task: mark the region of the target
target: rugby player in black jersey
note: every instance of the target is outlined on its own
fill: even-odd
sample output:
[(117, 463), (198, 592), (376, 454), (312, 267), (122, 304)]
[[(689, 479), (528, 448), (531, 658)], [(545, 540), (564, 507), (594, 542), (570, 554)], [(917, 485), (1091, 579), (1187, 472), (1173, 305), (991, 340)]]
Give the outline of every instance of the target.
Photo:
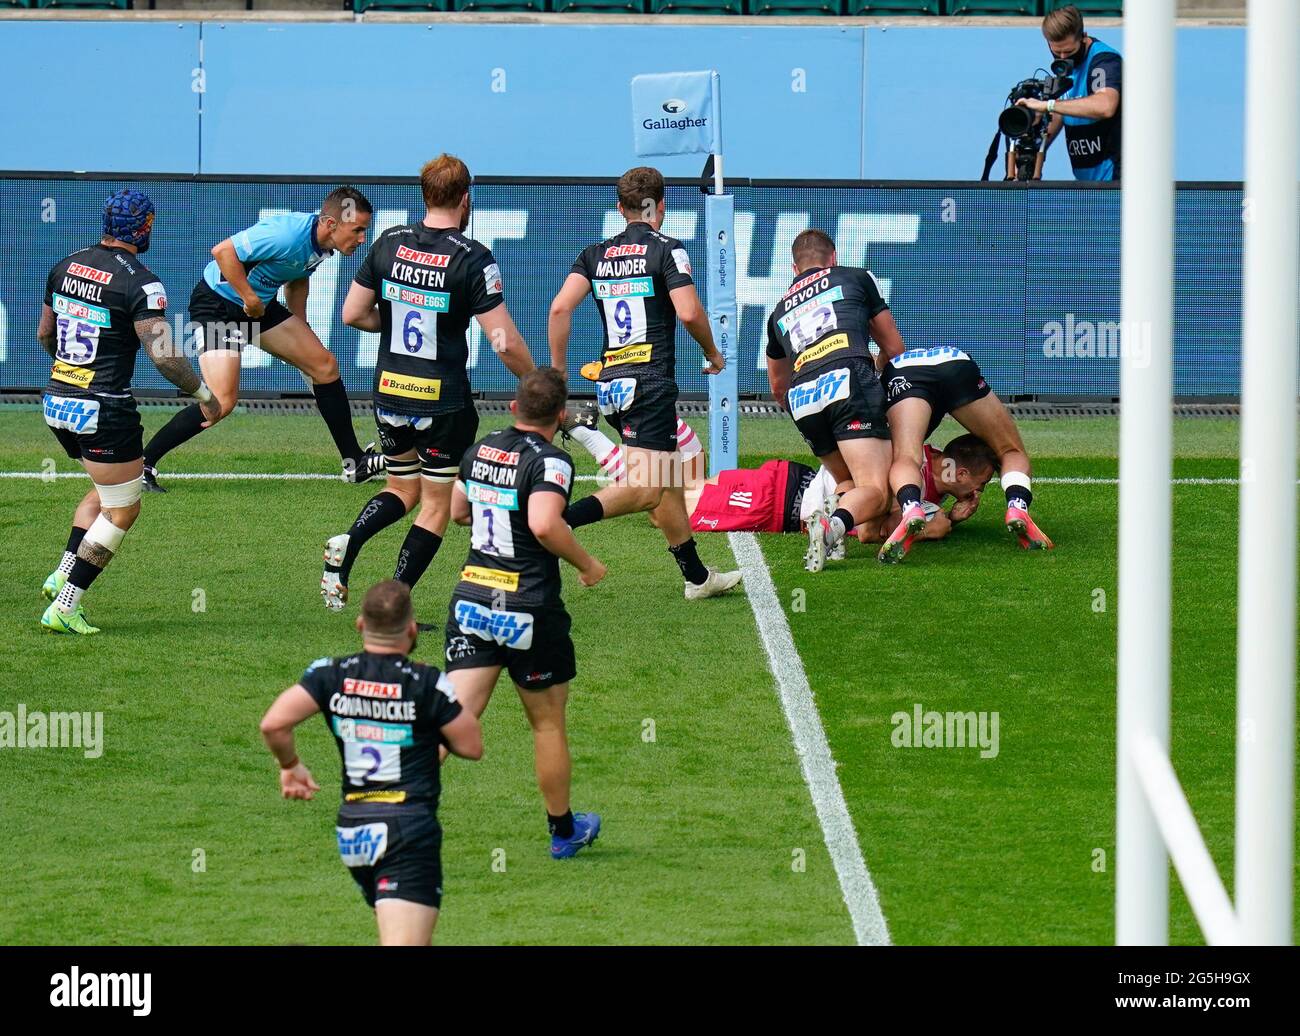
[(811, 229), (798, 234), (791, 249), (796, 278), (768, 319), (767, 365), (771, 389), (779, 404), (789, 412), (812, 451), (837, 481), (841, 495), (833, 514), (815, 513), (809, 525), (809, 548), (804, 567), (814, 572), (822, 570), (828, 549), (834, 551), (850, 529), (884, 516), (889, 509), (888, 480), (891, 455), (883, 392), (867, 339), (873, 339), (885, 356), (897, 355), (904, 350), (903, 340), (869, 270), (838, 266), (834, 241), (822, 231)]
[(468, 354), (466, 335), (471, 317), (477, 319), (494, 351), (516, 377), (534, 368), (533, 360), (506, 307), (500, 270), (490, 250), (464, 234), (470, 218), (470, 172), (460, 159), (444, 154), (422, 167), (421, 185), (427, 212), (422, 222), (389, 229), (374, 243), (361, 266), (342, 308), (345, 324), (381, 334), (373, 388), (374, 415), (387, 465), (387, 485), (361, 509), (350, 530), (327, 540), (320, 591), (328, 609), (344, 608), (351, 569), (364, 543), (419, 505), (420, 511), (400, 548), (394, 578), (414, 587), (441, 545), (448, 521), (452, 485), (462, 456), (476, 437), (479, 422), (466, 369)]
[(692, 280), (690, 260), (682, 243), (659, 232), (665, 214), (663, 177), (656, 168), (636, 167), (623, 174), (618, 183), (618, 211), (629, 222), (622, 233), (586, 248), (578, 258), (550, 309), (548, 329), (552, 366), (565, 372), (573, 313), (589, 293), (596, 300), (605, 334), (597, 391), (597, 404), (611, 426), (617, 429), (627, 453), (626, 478), (574, 503), (566, 513), (566, 521), (575, 529), (603, 518), (650, 510), (684, 576), (686, 599), (709, 598), (730, 589), (740, 581), (740, 571), (718, 572), (700, 562), (684, 503), (676, 429), (675, 330), (678, 318), (702, 349), (708, 374), (723, 371), (726, 362), (713, 341), (710, 325)]
[(1029, 459), (1014, 419), (983, 377), (977, 364), (965, 351), (952, 347), (911, 349), (890, 358), (881, 371), (894, 454), (889, 478), (902, 512), (900, 520), (880, 551), (880, 561), (900, 562), (907, 553), (905, 541), (922, 528), (921, 499), (923, 444), (948, 414), (991, 447), (998, 460), (1006, 503), (1004, 523), (1023, 549), (1052, 549), (1054, 544), (1038, 527), (1028, 512), (1032, 498)]
[(261, 735), (279, 763), (283, 798), (311, 800), (320, 787), (296, 753), (293, 728), (319, 712), (333, 735), (342, 759), (341, 799), (336, 830), (339, 853), (375, 914), (382, 945), (429, 945), (443, 896), (440, 854), (442, 832), (436, 815), (440, 794), (440, 749), (468, 759), (481, 759), (483, 748), (478, 718), (459, 704), (449, 680), (438, 669), (408, 658), (418, 639), (409, 590), (404, 584), (389, 580), (373, 586), (365, 595), (357, 625), (363, 640), (362, 652), (342, 658), (322, 658), (312, 663), (297, 684), (282, 692), (261, 720)]
[(172, 339), (166, 317), (167, 297), (163, 284), (138, 257), (148, 249), (156, 210), (143, 192), (122, 189), (108, 199), (103, 216), (103, 236), (98, 244), (78, 251), (57, 263), (48, 275), (37, 337), (54, 362), (43, 398), (44, 419), (69, 457), (80, 462), (95, 485), (76, 508), (63, 559), (41, 589), (49, 603), (40, 624), (48, 632), (86, 635), (100, 632), (86, 620), (81, 596), (112, 559), (139, 514), (143, 456), (142, 427), (130, 386), (137, 351), (142, 345), (161, 374), (198, 402), (205, 425), (219, 419), (219, 405)]
[(570, 618), (561, 599), (560, 558), (577, 568), (583, 586), (594, 586), (605, 576), (606, 568), (579, 544), (564, 517), (575, 469), (569, 456), (552, 442), (565, 413), (566, 378), (555, 368), (542, 368), (523, 375), (511, 407), (515, 423), (476, 442), (463, 458), (452, 498), (452, 519), (471, 528), (471, 549), (451, 598), (446, 629), (446, 669), (466, 710), (482, 715), (503, 668), (510, 672), (533, 730), (537, 779), (547, 812), (553, 859), (568, 858), (597, 839), (601, 818), (595, 813), (572, 813), (570, 799), (571, 764), (565, 730), (565, 711), (569, 682), (577, 673)]

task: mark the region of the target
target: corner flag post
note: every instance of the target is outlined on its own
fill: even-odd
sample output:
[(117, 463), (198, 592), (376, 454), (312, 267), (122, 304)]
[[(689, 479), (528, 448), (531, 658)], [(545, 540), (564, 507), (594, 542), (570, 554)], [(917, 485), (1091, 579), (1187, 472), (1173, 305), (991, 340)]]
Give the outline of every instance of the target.
[(719, 73), (712, 71), (637, 75), (631, 81), (636, 153), (646, 155), (709, 153), (714, 162), (713, 191), (705, 200), (707, 310), (715, 344), (727, 363), (723, 373), (709, 376), (709, 468), (711, 476), (738, 466), (738, 316), (735, 292), (734, 197), (724, 193), (721, 135), (721, 97)]

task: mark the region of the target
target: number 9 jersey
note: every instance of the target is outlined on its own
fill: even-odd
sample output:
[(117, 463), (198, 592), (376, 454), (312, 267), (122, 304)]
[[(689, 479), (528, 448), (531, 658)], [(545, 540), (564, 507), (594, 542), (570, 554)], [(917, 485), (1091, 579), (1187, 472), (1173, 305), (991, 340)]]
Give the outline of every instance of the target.
[(467, 371), (468, 353), (466, 335), (471, 317), (492, 310), (504, 302), (500, 270), (489, 248), (452, 228), (434, 229), (420, 223), (392, 228), (378, 238), (361, 264), (354, 282), (376, 293), (381, 320), (381, 327), (372, 398), (376, 407), (397, 414), (427, 416), (460, 411), (472, 401)]

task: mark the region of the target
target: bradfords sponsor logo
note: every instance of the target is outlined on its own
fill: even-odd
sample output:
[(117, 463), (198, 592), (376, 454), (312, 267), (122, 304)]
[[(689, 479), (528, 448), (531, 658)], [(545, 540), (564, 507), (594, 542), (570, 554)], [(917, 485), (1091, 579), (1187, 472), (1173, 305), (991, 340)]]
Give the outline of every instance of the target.
[(456, 620), (462, 632), (474, 635), (485, 640), (492, 640), (507, 647), (526, 650), (532, 646), (533, 620), (530, 614), (507, 611), (498, 611), (470, 601), (458, 600), (455, 607)]
[(609, 259), (630, 256), (638, 256), (645, 255), (648, 250), (648, 246), (641, 244), (624, 244), (607, 247), (604, 253), (604, 258)]
[(99, 284), (107, 284), (111, 282), (113, 276), (111, 272), (103, 271), (74, 263), (69, 265), (67, 272), (75, 276), (90, 280)]
[(439, 268), (446, 268), (449, 263), (449, 255), (424, 252), (415, 250), (405, 246), (399, 246), (396, 254), (397, 258), (418, 264)]
[(151, 1011), (151, 973), (82, 973), (76, 965), (67, 973), (56, 973), (50, 978), (51, 990), (49, 1001), (53, 1007), (131, 1007), (133, 1015), (139, 1017), (148, 1016)]
[(505, 465), (517, 465), (520, 456), (518, 452), (507, 452), (483, 443), (478, 449), (477, 456), (493, 463)]
[(654, 292), (652, 278), (644, 277), (621, 280), (603, 281), (596, 281), (594, 285), (594, 294), (597, 299), (606, 299), (610, 298), (652, 296)]
[(369, 698), (396, 699), (400, 698), (402, 693), (401, 685), (396, 683), (384, 683), (347, 677), (344, 681), (343, 693), (349, 695), (356, 695)]

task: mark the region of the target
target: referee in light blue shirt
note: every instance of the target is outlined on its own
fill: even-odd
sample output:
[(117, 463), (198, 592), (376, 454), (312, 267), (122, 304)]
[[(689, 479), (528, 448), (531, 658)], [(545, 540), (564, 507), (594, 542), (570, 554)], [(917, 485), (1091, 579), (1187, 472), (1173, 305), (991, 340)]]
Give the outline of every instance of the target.
[[(373, 206), (359, 191), (345, 185), (327, 195), (319, 213), (293, 213), (269, 216), (218, 244), (190, 298), (189, 319), (198, 326), (200, 366), (206, 382), (221, 406), (219, 420), (231, 413), (237, 401), (242, 348), (253, 344), (295, 367), (311, 382), (317, 405), (343, 461), (344, 478), (351, 482), (363, 482), (384, 470), (384, 455), (360, 448), (353, 426), (347, 394), (335, 359), (305, 320), (310, 273), (335, 252), (350, 256), (365, 241)], [(145, 446), (143, 483), (148, 491), (163, 492), (157, 481), (157, 465), (164, 455), (216, 422), (208, 422), (196, 404), (179, 411)], [(282, 304), (276, 297), (282, 286), (286, 301)]]

